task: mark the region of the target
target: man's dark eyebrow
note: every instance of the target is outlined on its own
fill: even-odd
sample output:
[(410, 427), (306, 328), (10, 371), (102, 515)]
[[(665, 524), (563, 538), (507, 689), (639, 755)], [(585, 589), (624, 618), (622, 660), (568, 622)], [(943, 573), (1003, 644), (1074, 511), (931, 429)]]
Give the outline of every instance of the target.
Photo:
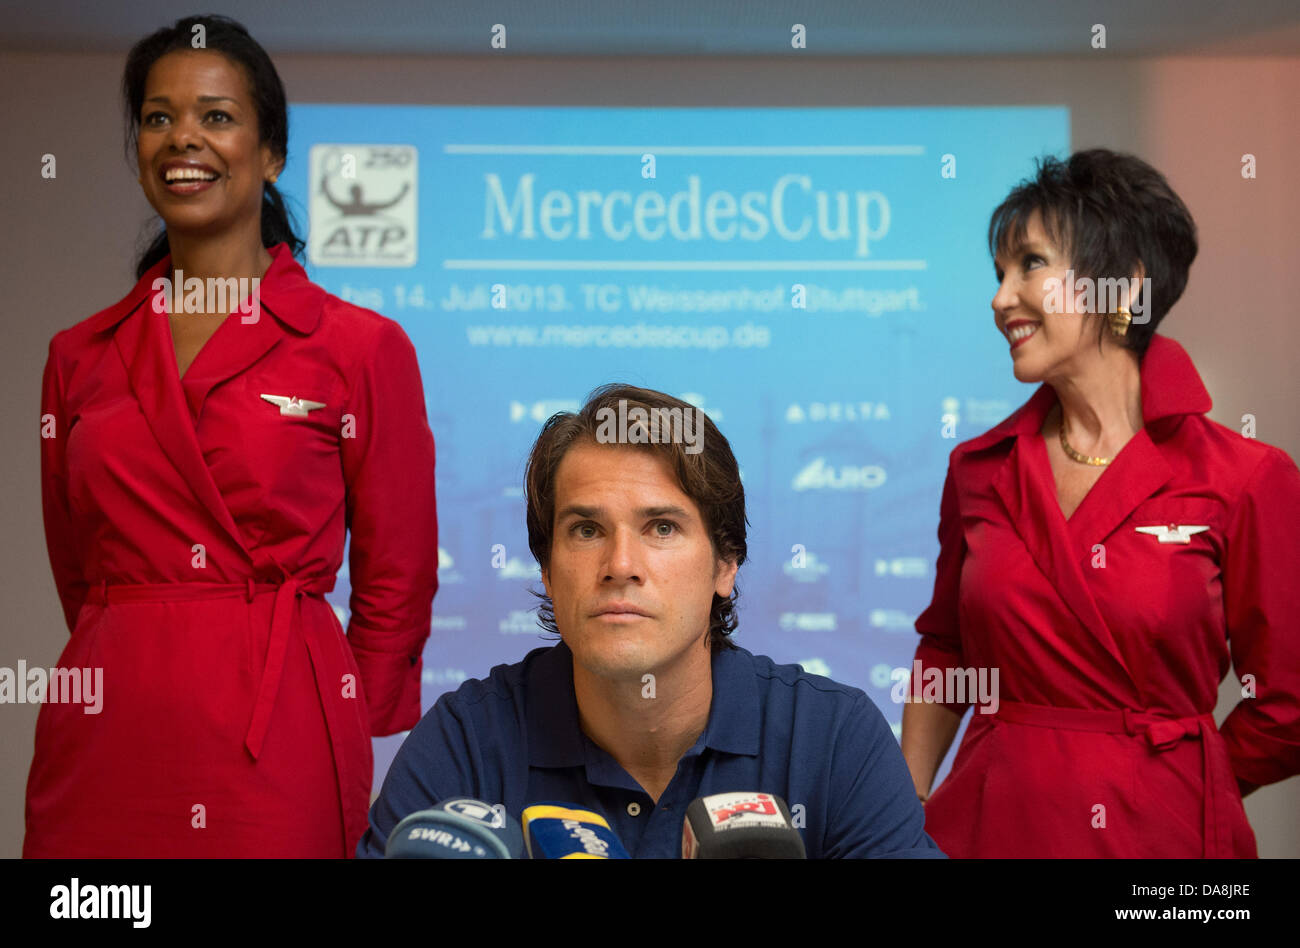
[[(556, 522), (571, 517), (598, 519), (606, 516), (607, 512), (603, 507), (572, 504), (556, 512)], [(659, 506), (641, 508), (635, 512), (640, 518), (651, 518), (669, 516), (674, 516), (683, 519), (690, 519), (691, 515), (687, 510), (675, 505), (663, 505)]]
[(598, 518), (604, 515), (604, 509), (600, 507), (593, 507), (581, 505), (570, 505), (556, 512), (556, 522), (569, 517), (575, 516), (581, 518)]
[(637, 513), (644, 518), (652, 518), (668, 516), (677, 517), (683, 519), (688, 519), (692, 516), (687, 510), (675, 505), (666, 505), (657, 507), (641, 508)]

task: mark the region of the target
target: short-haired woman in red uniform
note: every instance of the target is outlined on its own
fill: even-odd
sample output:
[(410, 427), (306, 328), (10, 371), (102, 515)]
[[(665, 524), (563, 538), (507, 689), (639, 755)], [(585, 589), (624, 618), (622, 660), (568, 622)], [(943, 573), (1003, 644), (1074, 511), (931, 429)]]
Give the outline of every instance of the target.
[[(1257, 849), (1241, 795), (1300, 772), (1300, 471), (1285, 452), (1207, 419), (1211, 399), (1185, 350), (1155, 330), (1182, 293), (1197, 246), (1194, 224), (1185, 206), (1157, 171), (1133, 156), (1093, 150), (1041, 163), (1038, 175), (1015, 189), (992, 216), (989, 239), (999, 285), (991, 305), (1017, 380), (1043, 383), (1027, 403), (1002, 423), (952, 451), (940, 509), (940, 554), (932, 604), (919, 618), (913, 702), (904, 706), (902, 748), (927, 811), (927, 832), (954, 857), (1254, 857)], [(931, 793), (932, 779), (972, 698), (955, 684), (998, 669), (998, 706), (975, 707), (949, 776)], [(1211, 714), (1231, 658), (1244, 695), (1219, 729)], [(1255, 319), (1284, 317), (1225, 313), (1225, 340)]]
[[(49, 556), (71, 637), (59, 660), (60, 667), (102, 669), (101, 708), (47, 702), (41, 709), (28, 784), (25, 857), (350, 857), (365, 827), (373, 767), (370, 739), (413, 727), (420, 715), (420, 653), (429, 633), (437, 564), (433, 442), (414, 348), (397, 323), (334, 298), (310, 281), (293, 256), (301, 249), (274, 184), (286, 161), (287, 114), (284, 88), (266, 52), (235, 22), (219, 17), (190, 17), (140, 40), (128, 57), (123, 84), (141, 188), (166, 228), (138, 263), (138, 283), (119, 303), (53, 336), (44, 375), (41, 440), (43, 507)], [(257, 279), (258, 306), (198, 293), (177, 302), (158, 291), (182, 274), (185, 281)], [(349, 528), (351, 598), (347, 636), (323, 595), (333, 588)]]

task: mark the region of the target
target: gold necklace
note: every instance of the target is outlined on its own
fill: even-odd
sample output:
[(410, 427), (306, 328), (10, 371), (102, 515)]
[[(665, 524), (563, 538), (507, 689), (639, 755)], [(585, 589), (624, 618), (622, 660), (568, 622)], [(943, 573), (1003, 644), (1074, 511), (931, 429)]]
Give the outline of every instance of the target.
[(1107, 458), (1090, 456), (1082, 454), (1073, 449), (1067, 442), (1063, 414), (1062, 415), (1059, 430), (1059, 438), (1061, 445), (1067, 456), (1076, 462), (1093, 466), (1105, 466), (1113, 461), (1113, 457)]

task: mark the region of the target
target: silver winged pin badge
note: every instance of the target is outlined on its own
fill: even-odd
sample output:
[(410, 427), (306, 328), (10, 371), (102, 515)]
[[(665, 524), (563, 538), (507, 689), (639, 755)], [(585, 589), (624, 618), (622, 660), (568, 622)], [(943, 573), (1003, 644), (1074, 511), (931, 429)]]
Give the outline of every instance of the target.
[(1140, 526), (1135, 528), (1136, 532), (1156, 536), (1160, 543), (1168, 543), (1189, 544), (1191, 536), (1209, 530), (1209, 525), (1177, 525), (1171, 524), (1167, 526)]
[(299, 398), (295, 396), (289, 396), (266, 394), (260, 394), (261, 398), (279, 407), (281, 416), (306, 417), (310, 411), (325, 407), (324, 403)]

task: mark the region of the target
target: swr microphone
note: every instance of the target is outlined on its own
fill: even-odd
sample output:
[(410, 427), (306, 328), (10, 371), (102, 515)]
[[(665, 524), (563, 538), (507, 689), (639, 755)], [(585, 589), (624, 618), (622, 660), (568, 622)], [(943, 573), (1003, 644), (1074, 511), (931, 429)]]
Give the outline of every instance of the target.
[(807, 859), (802, 837), (792, 823), (788, 806), (779, 796), (759, 792), (729, 792), (698, 798), (688, 805), (683, 828), (682, 859)]
[(454, 798), (439, 803), (435, 807), (414, 812), (400, 821), (390, 834), (386, 845), (385, 858), (408, 859), (516, 859), (522, 857), (524, 849), (521, 829), (518, 823), (505, 812), (503, 807), (494, 807), (481, 801), (465, 798)]
[(566, 803), (547, 802), (526, 807), (523, 812), (523, 832), (530, 859), (629, 859), (629, 855), (611, 829), (607, 820), (598, 813)]

